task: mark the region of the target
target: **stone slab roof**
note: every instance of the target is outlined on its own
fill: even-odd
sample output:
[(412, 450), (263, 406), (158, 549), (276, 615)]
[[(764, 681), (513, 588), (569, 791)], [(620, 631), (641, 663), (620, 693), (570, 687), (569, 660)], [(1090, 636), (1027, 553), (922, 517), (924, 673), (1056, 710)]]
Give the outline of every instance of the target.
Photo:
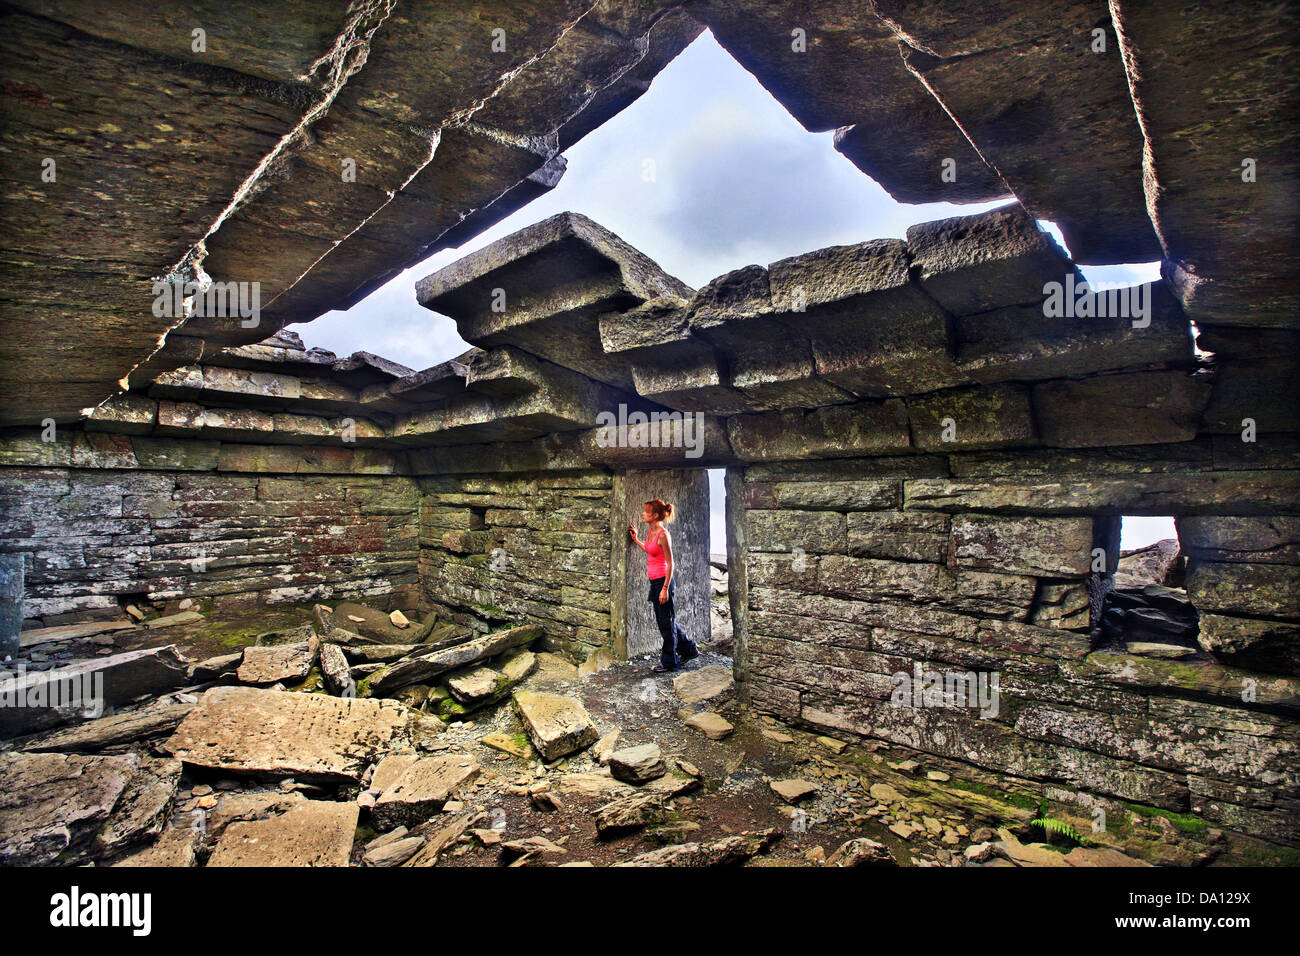
[[(1031, 217), (1058, 223), (1077, 262), (1090, 264), (1161, 260), (1164, 284), (1199, 328), (1244, 350), (1262, 348), (1258, 330), (1300, 328), (1295, 234), (1300, 223), (1297, 14), (1290, 5), (1234, 5), (1166, 0), (1016, 0), (972, 6), (929, 0), (784, 0), (554, 0), (541, 15), (532, 0), (495, 0), (466, 7), (407, 0), (226, 2), (160, 18), (156, 3), (14, 0), (0, 15), (0, 54), (6, 63), (0, 172), (11, 185), (1, 198), (0, 425), (70, 422), (127, 385), (138, 391), (157, 377), (357, 301), (411, 264), (470, 238), (558, 182), (565, 148), (642, 94), (656, 73), (705, 28), (809, 130), (835, 132), (836, 147), (900, 201), (978, 201), (1013, 195)], [(581, 361), (534, 341), (532, 354), (620, 389), (682, 401), (688, 392), (718, 411), (822, 402), (901, 387), (868, 368), (837, 376), (816, 328), (786, 369), (746, 366), (742, 325), (699, 302), (675, 351), (591, 350)], [(219, 283), (259, 283), (262, 321), (249, 329), (233, 317), (156, 313), (155, 279), (192, 282), (206, 276)], [(565, 342), (576, 347), (601, 337), (593, 302)], [(467, 313), (483, 343), (500, 345), (515, 334)], [(621, 275), (634, 299), (693, 297), (679, 288), (656, 294)], [(354, 369), (363, 390), (383, 383), (364, 361)], [(796, 327), (778, 311), (755, 334)], [(920, 287), (952, 314), (953, 307), (923, 274)], [(908, 252), (925, 273), (923, 244), (909, 235)]]

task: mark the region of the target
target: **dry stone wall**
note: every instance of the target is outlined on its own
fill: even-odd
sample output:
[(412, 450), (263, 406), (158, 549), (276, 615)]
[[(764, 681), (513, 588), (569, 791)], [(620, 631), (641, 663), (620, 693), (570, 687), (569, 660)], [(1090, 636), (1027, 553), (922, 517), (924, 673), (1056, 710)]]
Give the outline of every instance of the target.
[(269, 458), (251, 450), (241, 455), (216, 443), (173, 441), (169, 464), (138, 455), (60, 460), (59, 449), (90, 448), (88, 440), (126, 437), (75, 434), (52, 446), (33, 440), (6, 442), (0, 473), (0, 553), (20, 556), (25, 565), (24, 617), (59, 624), (63, 615), (114, 607), (130, 599), (212, 598), (217, 608), (295, 603), (416, 591), (418, 489), (412, 478), (391, 474), (353, 474), (350, 469), (378, 465), (378, 452), (363, 450), (332, 453), (313, 466), (313, 450), (276, 446)]
[[(754, 707), (810, 727), (883, 739), (1076, 793), (1082, 805), (1113, 800), (1153, 806), (1291, 843), (1299, 842), (1300, 672), (1294, 662), (1300, 471), (1291, 450), (1243, 450), (1209, 438), (1170, 446), (1121, 447), (1078, 452), (963, 453), (760, 464), (730, 470), (729, 485), (744, 497), (731, 516), (732, 560), (744, 559), (749, 595), (737, 618), (739, 666)], [(1189, 554), (1188, 592), (1201, 617), (1202, 659), (1181, 661), (1092, 649), (1087, 582), (1095, 546), (1113, 535), (1114, 519), (1122, 514), (1174, 514)], [(966, 675), (997, 683), (995, 695), (965, 697)], [(958, 693), (926, 697), (930, 677)]]
[(612, 476), (600, 470), (509, 475), (482, 474), (420, 478), (419, 567), (424, 603), (467, 623), (495, 624), (506, 620), (542, 624), (552, 647), (580, 651), (610, 644), (611, 612), (611, 514)]

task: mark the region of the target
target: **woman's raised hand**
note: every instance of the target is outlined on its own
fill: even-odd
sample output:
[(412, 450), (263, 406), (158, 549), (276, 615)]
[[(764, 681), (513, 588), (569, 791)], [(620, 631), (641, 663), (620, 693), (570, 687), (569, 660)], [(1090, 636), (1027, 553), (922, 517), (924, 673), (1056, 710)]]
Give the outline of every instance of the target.
[(636, 529), (634, 525), (628, 525), (628, 531), (633, 541), (638, 541)]

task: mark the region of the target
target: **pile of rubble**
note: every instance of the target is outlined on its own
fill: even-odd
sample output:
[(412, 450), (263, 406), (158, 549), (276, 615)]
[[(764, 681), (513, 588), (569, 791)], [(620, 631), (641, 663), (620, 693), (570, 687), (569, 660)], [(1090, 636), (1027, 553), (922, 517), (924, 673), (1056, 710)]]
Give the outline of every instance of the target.
[[(239, 651), (191, 663), (175, 644), (116, 653), (23, 676), (25, 692), (85, 673), (99, 674), (112, 711), (84, 721), (74, 710), (48, 711), (37, 724), (59, 724), (0, 742), (0, 862), (5, 865), (238, 866), (618, 865), (622, 866), (785, 865), (852, 866), (1112, 865), (1130, 860), (1133, 841), (1063, 851), (1031, 841), (1030, 812), (1009, 796), (990, 798), (953, 780), (954, 766), (876, 741), (849, 742), (789, 727), (740, 707), (729, 660), (709, 647), (684, 673), (650, 676), (643, 661), (618, 664), (599, 652), (580, 665), (537, 647), (538, 628), (527, 625), (487, 633), (425, 617), (339, 602), (312, 608), (312, 623), (272, 630)], [(1221, 847), (1182, 848), (1169, 843), (1156, 849), (1190, 860), (1213, 856)], [(13, 677), (0, 688), (16, 701)]]

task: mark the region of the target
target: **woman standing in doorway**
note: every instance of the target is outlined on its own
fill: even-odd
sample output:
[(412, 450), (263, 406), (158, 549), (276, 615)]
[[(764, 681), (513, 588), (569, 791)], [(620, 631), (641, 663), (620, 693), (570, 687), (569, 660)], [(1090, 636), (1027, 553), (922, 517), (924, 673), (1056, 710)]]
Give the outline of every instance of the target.
[(649, 597), (663, 641), (660, 664), (651, 669), (657, 673), (671, 671), (699, 655), (698, 647), (675, 620), (674, 601), (673, 558), (670, 535), (664, 525), (673, 519), (673, 506), (659, 498), (643, 504), (642, 519), (648, 526), (645, 543), (639, 540), (635, 526), (629, 525), (629, 533), (633, 541), (647, 553), (647, 571), (649, 579)]

